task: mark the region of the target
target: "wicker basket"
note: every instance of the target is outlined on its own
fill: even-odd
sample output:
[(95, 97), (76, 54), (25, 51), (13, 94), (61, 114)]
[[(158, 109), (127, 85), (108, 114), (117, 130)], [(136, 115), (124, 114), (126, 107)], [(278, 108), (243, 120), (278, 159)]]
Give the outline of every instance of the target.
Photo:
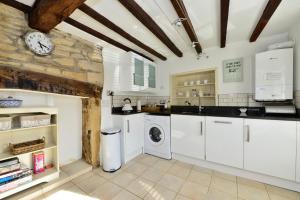
[(45, 148), (45, 137), (41, 138), (43, 139), (39, 139), (25, 142), (15, 144), (11, 144), (10, 142), (9, 146), (10, 150), (13, 155), (17, 155), (19, 154), (26, 153), (38, 150)]

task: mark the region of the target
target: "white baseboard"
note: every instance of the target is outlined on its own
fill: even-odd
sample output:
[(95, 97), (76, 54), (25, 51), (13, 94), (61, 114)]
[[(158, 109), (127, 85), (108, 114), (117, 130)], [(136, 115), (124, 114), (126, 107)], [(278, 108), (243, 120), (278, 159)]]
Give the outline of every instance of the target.
[(196, 159), (178, 154), (172, 153), (172, 157), (173, 159), (188, 163), (199, 166), (218, 171), (236, 176), (237, 176), (249, 179), (268, 184), (276, 186), (295, 191), (300, 192), (300, 183), (287, 180), (270, 176), (252, 172), (245, 170), (227, 166), (203, 160)]

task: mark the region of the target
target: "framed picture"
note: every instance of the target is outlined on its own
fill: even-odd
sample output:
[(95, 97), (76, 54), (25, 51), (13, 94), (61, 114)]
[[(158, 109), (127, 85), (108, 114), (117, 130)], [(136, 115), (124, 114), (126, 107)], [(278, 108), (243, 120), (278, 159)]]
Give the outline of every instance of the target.
[(239, 82), (243, 81), (243, 58), (239, 58), (235, 59), (227, 60), (223, 61), (223, 82), (227, 82), (225, 83), (232, 82)]

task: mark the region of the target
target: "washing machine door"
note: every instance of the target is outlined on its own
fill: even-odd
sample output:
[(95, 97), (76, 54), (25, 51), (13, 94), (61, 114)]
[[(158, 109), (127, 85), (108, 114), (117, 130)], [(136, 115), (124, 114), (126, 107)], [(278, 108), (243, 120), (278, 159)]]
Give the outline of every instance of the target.
[(160, 126), (156, 124), (152, 124), (148, 130), (147, 136), (148, 134), (148, 139), (152, 145), (158, 146), (164, 143), (165, 139), (165, 134), (163, 130)]

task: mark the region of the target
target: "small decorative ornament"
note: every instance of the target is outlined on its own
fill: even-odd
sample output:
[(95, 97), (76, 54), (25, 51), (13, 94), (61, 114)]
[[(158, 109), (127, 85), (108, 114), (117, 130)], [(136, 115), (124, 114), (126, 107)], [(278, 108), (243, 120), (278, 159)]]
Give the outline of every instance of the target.
[(37, 31), (33, 32), (28, 32), (25, 36), (25, 42), (29, 49), (38, 55), (48, 55), (52, 52), (54, 48), (54, 44), (52, 42), (49, 37), (42, 33)]

